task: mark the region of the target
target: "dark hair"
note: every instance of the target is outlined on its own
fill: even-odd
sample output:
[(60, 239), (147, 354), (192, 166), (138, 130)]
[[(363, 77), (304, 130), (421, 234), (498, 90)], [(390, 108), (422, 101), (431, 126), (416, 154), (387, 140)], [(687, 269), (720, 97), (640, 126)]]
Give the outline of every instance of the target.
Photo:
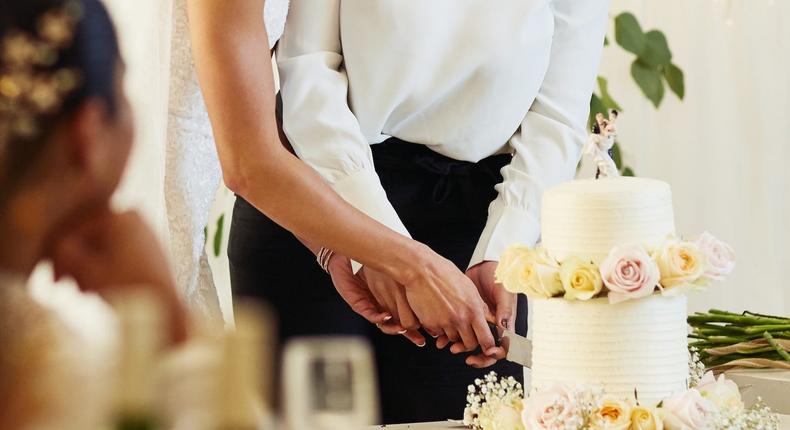
[[(57, 52), (57, 60), (50, 65), (35, 67), (39, 71), (55, 71), (67, 69), (75, 72), (78, 78), (77, 85), (65, 95), (58, 110), (43, 117), (36, 117), (38, 133), (27, 139), (11, 137), (8, 142), (0, 142), (0, 201), (13, 185), (28, 172), (32, 163), (42, 154), (51, 131), (58, 123), (67, 118), (89, 98), (98, 98), (105, 103), (111, 115), (115, 112), (117, 104), (115, 83), (116, 69), (120, 56), (116, 32), (108, 12), (100, 0), (0, 0), (0, 43), (8, 35), (16, 33), (37, 34), (40, 18), (51, 11), (72, 9), (78, 11), (74, 25), (73, 38), (69, 44)], [(0, 75), (5, 67), (0, 56)]]

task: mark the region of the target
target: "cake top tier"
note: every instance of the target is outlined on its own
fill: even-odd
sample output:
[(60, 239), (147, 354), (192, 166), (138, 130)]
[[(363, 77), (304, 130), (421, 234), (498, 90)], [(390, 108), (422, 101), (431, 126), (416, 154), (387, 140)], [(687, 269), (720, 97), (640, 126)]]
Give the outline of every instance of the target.
[(542, 205), (542, 244), (547, 251), (561, 261), (572, 255), (590, 258), (599, 264), (615, 246), (639, 243), (649, 248), (657, 247), (667, 236), (675, 233), (674, 217), (670, 185), (664, 182), (650, 179), (626, 177), (617, 177), (597, 180), (578, 180), (564, 183), (545, 192)]

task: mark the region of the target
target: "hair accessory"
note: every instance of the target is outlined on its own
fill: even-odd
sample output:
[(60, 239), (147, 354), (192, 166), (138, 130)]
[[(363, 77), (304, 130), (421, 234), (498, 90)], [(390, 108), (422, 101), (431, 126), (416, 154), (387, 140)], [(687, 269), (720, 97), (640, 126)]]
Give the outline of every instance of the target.
[(40, 117), (57, 113), (67, 96), (79, 86), (80, 76), (78, 71), (70, 68), (50, 69), (57, 63), (61, 51), (69, 47), (74, 39), (76, 25), (82, 15), (82, 5), (76, 1), (69, 1), (61, 7), (48, 11), (39, 17), (36, 24), (36, 33), (32, 34), (16, 29), (9, 30), (0, 41), (0, 150), (13, 139), (29, 139), (37, 137), (40, 132), (39, 125)]

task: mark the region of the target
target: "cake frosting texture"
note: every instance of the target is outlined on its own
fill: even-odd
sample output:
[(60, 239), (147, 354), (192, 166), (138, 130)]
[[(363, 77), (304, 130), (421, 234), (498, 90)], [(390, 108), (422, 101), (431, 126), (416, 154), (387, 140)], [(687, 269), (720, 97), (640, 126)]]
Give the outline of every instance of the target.
[(582, 256), (600, 263), (616, 245), (639, 244), (652, 248), (659, 245), (668, 235), (675, 233), (674, 217), (670, 187), (667, 183), (651, 179), (618, 177), (596, 180), (580, 180), (564, 183), (547, 191), (544, 195), (542, 205), (542, 244), (547, 251), (561, 261), (572, 255)]
[(642, 404), (652, 404), (686, 388), (688, 373), (687, 327), (686, 322), (687, 309), (685, 296), (665, 297), (657, 294), (645, 299), (624, 302), (612, 305), (604, 297), (587, 301), (571, 301), (559, 298), (533, 301), (533, 356), (532, 389), (544, 389), (555, 383), (601, 385), (607, 393), (620, 398), (633, 398), (635, 390)]

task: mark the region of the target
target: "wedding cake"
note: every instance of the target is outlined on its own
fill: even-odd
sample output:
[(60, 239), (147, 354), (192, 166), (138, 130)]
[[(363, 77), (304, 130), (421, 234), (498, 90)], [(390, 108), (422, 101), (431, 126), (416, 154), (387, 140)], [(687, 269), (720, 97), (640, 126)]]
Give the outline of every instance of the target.
[[(601, 385), (607, 393), (623, 398), (637, 395), (641, 401), (652, 404), (686, 388), (688, 376), (687, 315), (685, 295), (663, 296), (655, 293), (650, 295), (639, 300), (628, 300), (613, 304), (605, 297), (582, 300), (567, 300), (561, 297), (533, 300), (533, 317), (531, 326), (534, 344), (532, 378), (533, 389), (540, 390), (556, 383)], [(632, 178), (608, 178), (600, 180), (579, 180), (566, 183), (546, 192), (543, 199), (542, 214), (542, 242), (545, 252), (561, 262), (573, 257), (588, 259), (600, 266), (612, 250), (622, 245), (637, 244), (654, 251), (669, 237), (675, 235), (675, 228), (670, 186), (662, 181)]]

